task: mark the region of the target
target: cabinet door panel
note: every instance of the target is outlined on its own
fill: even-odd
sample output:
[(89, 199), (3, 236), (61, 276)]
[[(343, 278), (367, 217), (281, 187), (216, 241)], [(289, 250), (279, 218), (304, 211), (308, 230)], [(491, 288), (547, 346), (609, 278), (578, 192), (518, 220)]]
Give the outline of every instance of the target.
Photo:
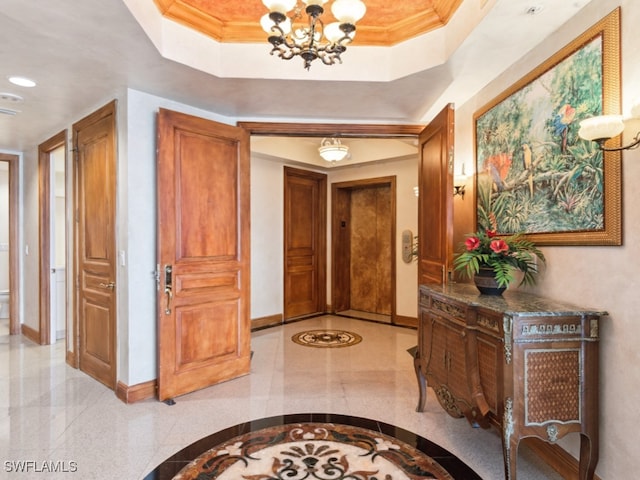
[(462, 400), (466, 406), (470, 406), (471, 402), (467, 378), (465, 341), (462, 328), (451, 325), (448, 328), (447, 339), (448, 359), (447, 363), (448, 371), (448, 381), (449, 389), (457, 399)]
[[(428, 337), (424, 340), (430, 345), (429, 351), (429, 355), (427, 359), (428, 365), (427, 370), (430, 381), (440, 384), (448, 384), (447, 361), (447, 328), (436, 316), (431, 316), (428, 323), (430, 332), (427, 332)], [(431, 385), (434, 389), (435, 385), (431, 384)]]
[(485, 335), (479, 334), (477, 340), (479, 372), (482, 391), (487, 402), (492, 412), (496, 415), (498, 414), (497, 410), (499, 395), (498, 388), (498, 384), (502, 379), (497, 376), (501, 372), (500, 365), (500, 346), (497, 340)]

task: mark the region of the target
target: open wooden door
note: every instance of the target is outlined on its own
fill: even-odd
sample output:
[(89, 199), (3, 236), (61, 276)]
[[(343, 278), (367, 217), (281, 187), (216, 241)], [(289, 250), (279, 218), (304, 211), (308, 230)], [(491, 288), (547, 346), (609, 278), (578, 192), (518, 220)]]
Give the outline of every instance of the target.
[(78, 325), (78, 367), (113, 390), (116, 386), (117, 366), (116, 350), (117, 328), (116, 315), (117, 307), (116, 270), (116, 171), (117, 159), (116, 102), (113, 101), (73, 125), (73, 140), (75, 147), (75, 166), (76, 204), (75, 277), (77, 282), (75, 318), (74, 325)]
[(250, 261), (249, 134), (243, 129), (167, 110), (161, 109), (158, 118), (158, 156), (157, 160), (159, 289), (158, 296), (158, 397), (162, 401), (246, 374), (250, 367)]
[(448, 104), (419, 135), (420, 151), (418, 225), (419, 236), (418, 269), (419, 284), (447, 283), (453, 260), (453, 186), (454, 140), (454, 104)]

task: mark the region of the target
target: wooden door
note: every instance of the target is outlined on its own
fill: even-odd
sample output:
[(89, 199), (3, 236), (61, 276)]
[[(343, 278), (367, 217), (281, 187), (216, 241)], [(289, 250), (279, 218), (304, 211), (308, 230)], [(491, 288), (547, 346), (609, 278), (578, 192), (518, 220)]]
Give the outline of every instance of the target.
[(326, 311), (326, 197), (327, 179), (326, 175), (309, 171), (285, 167), (284, 198), (284, 320)]
[(442, 284), (447, 282), (453, 259), (453, 180), (454, 110), (453, 105), (449, 103), (419, 135), (420, 152), (418, 222), (419, 237), (418, 268), (419, 284), (428, 284), (433, 283)]
[(79, 335), (78, 342), (78, 360), (80, 369), (113, 389), (116, 384), (116, 257), (115, 234), (116, 194), (116, 128), (115, 121), (116, 105), (114, 101), (73, 125), (73, 139), (75, 150), (76, 209), (77, 213), (76, 234), (76, 251), (77, 305), (76, 312)]
[(160, 276), (158, 298), (158, 398), (165, 400), (246, 374), (250, 367), (250, 274), (249, 134), (243, 129), (167, 110), (161, 109), (158, 116), (157, 190), (158, 194), (158, 259)]

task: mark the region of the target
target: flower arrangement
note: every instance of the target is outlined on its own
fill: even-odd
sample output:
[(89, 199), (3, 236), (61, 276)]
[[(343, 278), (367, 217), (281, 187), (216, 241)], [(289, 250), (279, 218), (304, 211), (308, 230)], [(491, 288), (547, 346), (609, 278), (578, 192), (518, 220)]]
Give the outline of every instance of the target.
[(514, 270), (519, 270), (524, 274), (520, 285), (534, 285), (538, 271), (538, 265), (536, 258), (545, 264), (545, 257), (539, 249), (521, 233), (505, 236), (498, 235), (494, 230), (477, 231), (468, 235), (464, 243), (465, 251), (457, 256), (454, 262), (454, 269), (463, 273), (469, 279), (479, 272), (482, 267), (492, 270), (496, 281), (499, 287), (506, 288), (514, 277)]

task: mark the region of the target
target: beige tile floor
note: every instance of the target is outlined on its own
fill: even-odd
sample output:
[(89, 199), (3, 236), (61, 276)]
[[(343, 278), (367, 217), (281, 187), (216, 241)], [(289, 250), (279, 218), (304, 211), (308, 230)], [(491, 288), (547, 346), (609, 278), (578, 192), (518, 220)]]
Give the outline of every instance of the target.
[[(8, 337), (7, 320), (0, 320), (0, 478), (17, 479), (73, 478), (84, 479), (141, 479), (164, 459), (193, 442), (214, 432), (249, 420), (283, 414), (312, 412), (335, 413), (371, 418), (412, 431), (441, 445), (469, 465), (485, 480), (504, 479), (500, 439), (494, 431), (471, 428), (465, 420), (449, 418), (430, 393), (425, 413), (415, 412), (417, 390), (412, 361), (406, 350), (416, 344), (416, 330), (341, 317), (323, 316), (256, 332), (252, 336), (253, 363), (250, 375), (177, 398), (173, 407), (153, 400), (127, 405), (116, 398), (113, 392), (89, 377), (65, 364), (63, 341), (51, 346), (38, 346), (19, 336)], [(364, 338), (360, 344), (346, 348), (323, 349), (301, 346), (289, 340), (294, 333), (315, 328), (338, 328), (356, 332)], [(536, 480), (561, 478), (521, 447), (518, 468), (518, 480)], [(10, 473), (21, 461), (31, 461), (42, 467), (46, 462), (76, 469), (76, 473)]]

